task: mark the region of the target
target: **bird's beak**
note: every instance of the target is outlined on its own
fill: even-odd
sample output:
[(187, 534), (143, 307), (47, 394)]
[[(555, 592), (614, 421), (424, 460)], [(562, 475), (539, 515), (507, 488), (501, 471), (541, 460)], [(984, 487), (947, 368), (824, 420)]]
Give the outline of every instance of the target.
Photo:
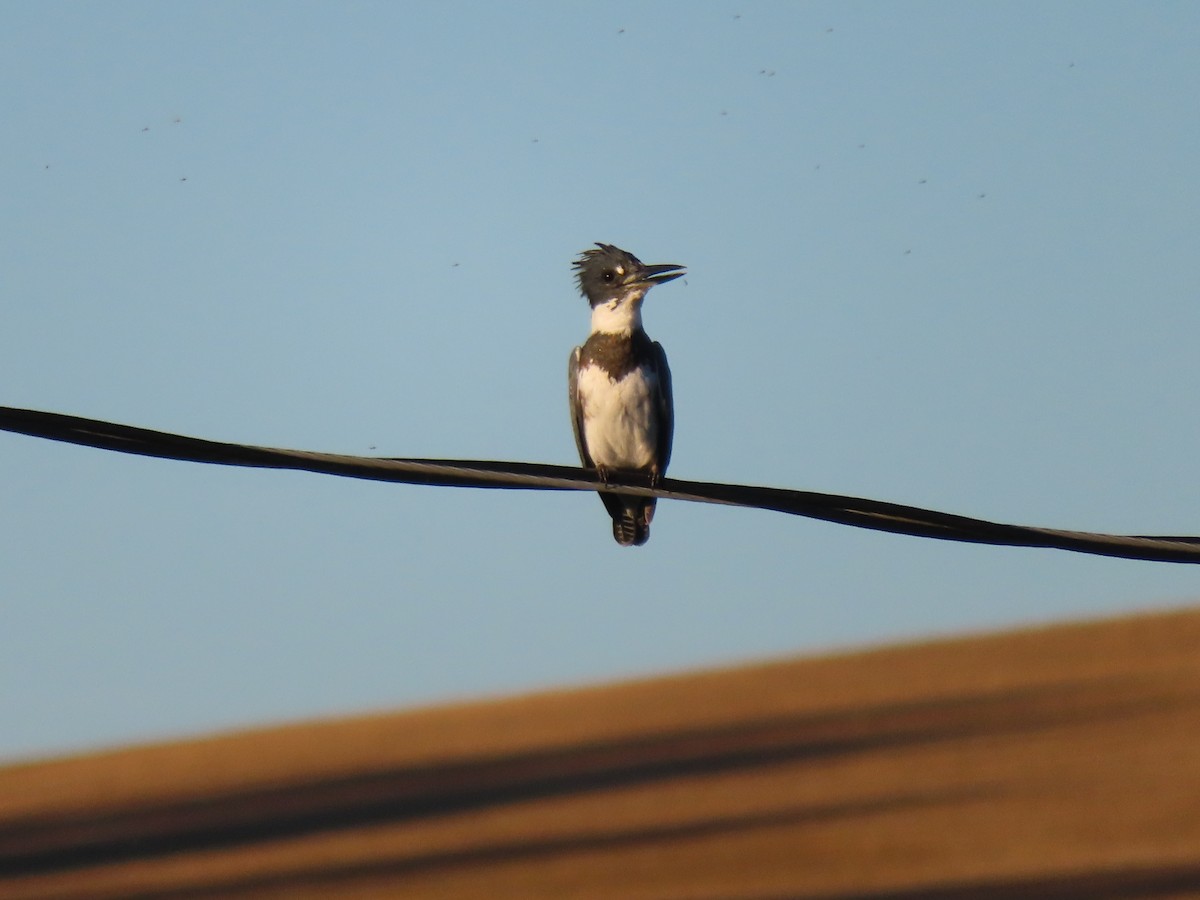
[(686, 274), (686, 267), (674, 264), (657, 264), (643, 267), (638, 280), (643, 283), (654, 284), (661, 284), (682, 276)]

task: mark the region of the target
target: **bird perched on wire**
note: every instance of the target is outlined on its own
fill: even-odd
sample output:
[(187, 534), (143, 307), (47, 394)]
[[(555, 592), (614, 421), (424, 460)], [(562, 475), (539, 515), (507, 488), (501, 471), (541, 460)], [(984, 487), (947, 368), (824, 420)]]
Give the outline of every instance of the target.
[[(570, 410), (576, 444), (584, 467), (594, 468), (605, 482), (615, 470), (647, 474), (651, 485), (657, 485), (665, 473), (671, 455), (674, 421), (671, 375), (662, 346), (649, 338), (642, 326), (641, 306), (650, 288), (687, 274), (683, 266), (671, 264), (644, 265), (636, 256), (613, 245), (600, 243), (574, 261), (580, 291), (592, 307), (590, 337), (570, 355), (568, 374)], [(599, 495), (613, 521), (613, 537), (622, 547), (646, 543), (656, 504), (656, 498), (603, 492)]]

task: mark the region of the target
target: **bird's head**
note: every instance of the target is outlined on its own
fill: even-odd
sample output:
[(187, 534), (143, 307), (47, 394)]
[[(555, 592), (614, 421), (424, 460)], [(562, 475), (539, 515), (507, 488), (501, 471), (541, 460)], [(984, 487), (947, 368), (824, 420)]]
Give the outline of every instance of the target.
[(600, 305), (611, 303), (618, 305), (628, 302), (638, 305), (651, 286), (672, 280), (686, 274), (684, 267), (673, 264), (645, 265), (634, 255), (613, 245), (598, 242), (595, 249), (585, 250), (574, 263), (580, 290), (593, 309)]

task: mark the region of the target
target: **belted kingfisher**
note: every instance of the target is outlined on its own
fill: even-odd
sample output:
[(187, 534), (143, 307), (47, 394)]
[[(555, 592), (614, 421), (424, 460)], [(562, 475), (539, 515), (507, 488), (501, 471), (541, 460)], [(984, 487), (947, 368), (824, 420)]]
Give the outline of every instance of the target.
[[(651, 485), (659, 483), (670, 461), (674, 421), (671, 376), (663, 348), (648, 337), (642, 326), (641, 306), (648, 289), (686, 274), (684, 267), (672, 264), (646, 265), (631, 254), (613, 245), (598, 243), (597, 248), (585, 251), (574, 264), (581, 292), (591, 305), (591, 331), (585, 343), (572, 351), (568, 371), (570, 411), (577, 448), (584, 467), (595, 468), (605, 482), (613, 469), (649, 474)], [(613, 520), (613, 537), (622, 546), (641, 545), (647, 542), (657, 498), (600, 492), (600, 497)]]

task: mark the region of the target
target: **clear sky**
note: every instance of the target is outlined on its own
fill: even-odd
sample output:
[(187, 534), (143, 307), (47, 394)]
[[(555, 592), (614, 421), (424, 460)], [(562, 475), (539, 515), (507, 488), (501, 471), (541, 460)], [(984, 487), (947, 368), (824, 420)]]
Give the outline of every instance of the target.
[[(1193, 3), (677, 3), (7, 3), (0, 14), (0, 401), (215, 439), (357, 454), (576, 462), (565, 397), (566, 357), (586, 335), (589, 310), (574, 288), (570, 261), (594, 241), (614, 242), (650, 262), (686, 263), (690, 274), (649, 294), (644, 321), (672, 361), (678, 418), (671, 475), (853, 494), (1022, 524), (1129, 533), (1199, 534), (1200, 242), (1200, 5)], [(9, 760), (309, 717), (379, 710), (928, 636), (1182, 604), (1200, 598), (1200, 569), (1044, 551), (939, 543), (747, 510), (662, 502), (646, 548), (619, 549), (595, 496), (400, 486), (145, 459), (0, 433), (0, 757)]]

